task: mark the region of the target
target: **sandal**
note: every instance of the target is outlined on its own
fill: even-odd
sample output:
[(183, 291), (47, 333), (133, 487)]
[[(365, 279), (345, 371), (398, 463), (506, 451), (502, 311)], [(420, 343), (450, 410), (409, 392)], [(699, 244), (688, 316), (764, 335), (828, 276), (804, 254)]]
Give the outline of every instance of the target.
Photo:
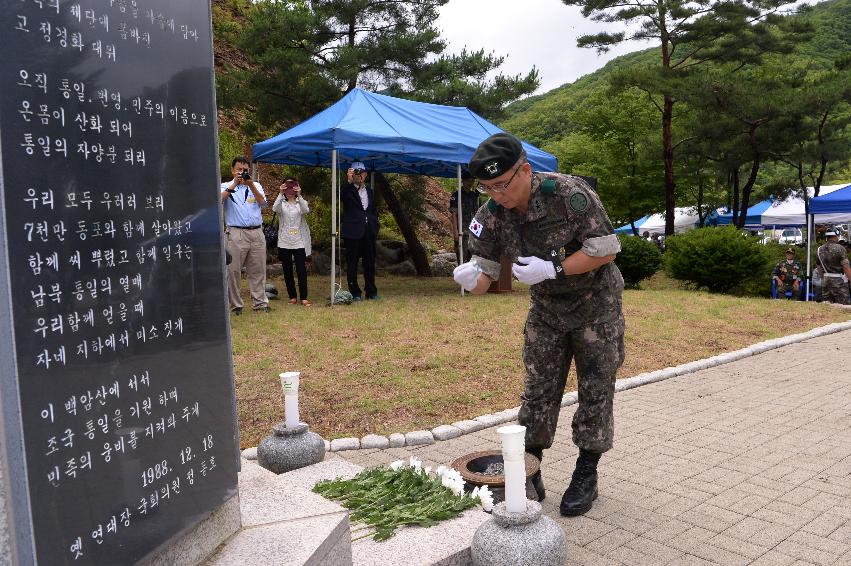
[(292, 298), (288, 300), (289, 304), (293, 305), (297, 304), (298, 301), (297, 298)]
[(301, 301), (301, 302), (303, 306), (308, 307), (312, 305), (311, 301), (305, 299)]

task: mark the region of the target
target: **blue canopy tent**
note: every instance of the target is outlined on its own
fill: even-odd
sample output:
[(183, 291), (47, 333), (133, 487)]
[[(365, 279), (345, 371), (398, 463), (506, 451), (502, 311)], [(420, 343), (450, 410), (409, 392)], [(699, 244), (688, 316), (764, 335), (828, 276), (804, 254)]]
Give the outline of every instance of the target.
[[(808, 226), (814, 227), (816, 222), (826, 224), (828, 224), (851, 221), (851, 185), (840, 186), (825, 194), (821, 194), (817, 197), (811, 198), (809, 202), (809, 211)], [(810, 272), (811, 256), (811, 247), (808, 241), (808, 272)], [(806, 296), (809, 298), (809, 291)], [(807, 283), (809, 287), (809, 278)]]
[[(288, 130), (253, 146), (252, 157), (256, 162), (332, 168), (332, 299), (334, 293), (336, 240), (337, 236), (337, 170), (340, 164), (362, 161), (372, 173), (377, 171), (457, 178), (459, 192), (461, 187), (461, 173), (481, 141), (503, 130), (466, 108), (445, 106), (405, 100), (369, 92), (355, 88), (332, 106)], [(557, 158), (523, 141), (532, 169), (543, 171), (557, 171)], [(460, 226), (462, 213), (459, 197), (458, 220)]]
[[(336, 163), (364, 162), (371, 171), (450, 177), (457, 176), (457, 164), (466, 165), (480, 142), (489, 136), (504, 131), (465, 107), (452, 107), (406, 100), (368, 92), (356, 88), (332, 106), (288, 130), (253, 146), (253, 160), (260, 162), (331, 168)], [(523, 141), (532, 168), (541, 171), (557, 171), (557, 158)]]
[[(632, 235), (632, 225), (628, 224), (625, 224), (621, 226), (614, 229), (614, 233)], [(648, 222), (653, 215), (646, 215), (634, 221), (635, 228), (639, 230), (639, 233), (641, 233), (641, 227), (644, 223)]]
[(817, 197), (810, 199), (810, 214), (814, 215), (816, 221), (820, 223), (847, 222), (851, 217), (851, 184), (827, 194), (823, 194)]
[[(755, 204), (746, 210), (745, 227), (772, 226), (776, 227), (797, 226), (804, 226), (807, 222), (807, 217), (806, 205), (803, 198), (796, 196), (781, 200), (772, 197)], [(845, 187), (845, 185), (830, 185), (820, 187), (821, 196), (816, 198), (823, 198)], [(732, 213), (720, 215), (718, 223), (727, 225), (732, 224)], [(832, 220), (816, 218), (820, 222), (829, 222)], [(808, 188), (809, 193), (813, 194), (813, 188)], [(817, 199), (811, 198), (810, 203)]]

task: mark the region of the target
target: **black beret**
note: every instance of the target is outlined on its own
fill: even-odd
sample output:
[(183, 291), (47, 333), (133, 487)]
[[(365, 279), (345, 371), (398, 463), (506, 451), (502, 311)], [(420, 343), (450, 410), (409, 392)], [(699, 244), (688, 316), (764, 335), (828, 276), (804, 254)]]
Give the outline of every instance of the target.
[(519, 159), (523, 150), (521, 143), (516, 137), (506, 133), (498, 133), (489, 137), (479, 144), (468, 166), (471, 173), (476, 177), (482, 180), (488, 180), (496, 178), (508, 171)]

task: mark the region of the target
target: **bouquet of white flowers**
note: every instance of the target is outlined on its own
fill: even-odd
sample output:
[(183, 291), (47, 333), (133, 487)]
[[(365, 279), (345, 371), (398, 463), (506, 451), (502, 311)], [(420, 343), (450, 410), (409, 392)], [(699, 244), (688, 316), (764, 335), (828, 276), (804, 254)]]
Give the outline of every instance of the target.
[(431, 526), (440, 521), (452, 518), (480, 503), (485, 511), (490, 511), (493, 506), (492, 495), (486, 486), (474, 489), (471, 495), (464, 492), (464, 481), (459, 472), (441, 465), (433, 475), (430, 467), (424, 468), (420, 460), (412, 456), (409, 461), (395, 461), (387, 468), (377, 468), (364, 470), (350, 480), (340, 479), (321, 481), (312, 490), (327, 498), (338, 501), (351, 512), (351, 521), (366, 525), (354, 531), (368, 530), (365, 534), (355, 539), (373, 535), (376, 541), (385, 540), (393, 536), (397, 527), (407, 525)]

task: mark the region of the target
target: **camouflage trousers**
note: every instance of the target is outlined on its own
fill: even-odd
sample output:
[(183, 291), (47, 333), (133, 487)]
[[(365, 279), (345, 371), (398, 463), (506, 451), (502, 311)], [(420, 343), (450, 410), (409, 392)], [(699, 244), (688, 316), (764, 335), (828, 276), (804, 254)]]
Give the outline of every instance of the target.
[(578, 379), (578, 405), (572, 421), (572, 438), (575, 445), (584, 450), (601, 453), (611, 449), (613, 441), (613, 404), (616, 374), (624, 359), (624, 322), (619, 308), (614, 319), (604, 322), (594, 322), (572, 329), (560, 328), (562, 321), (550, 311), (535, 308), (534, 303), (526, 322), (523, 358), (527, 370), (519, 417), (520, 424), (526, 426), (526, 449), (546, 449), (552, 445), (556, 431), (561, 402), (571, 362), (575, 360)]
[(839, 277), (824, 277), (822, 284), (822, 297), (823, 301), (828, 302), (846, 305), (851, 303), (851, 293), (849, 293), (849, 284)]

